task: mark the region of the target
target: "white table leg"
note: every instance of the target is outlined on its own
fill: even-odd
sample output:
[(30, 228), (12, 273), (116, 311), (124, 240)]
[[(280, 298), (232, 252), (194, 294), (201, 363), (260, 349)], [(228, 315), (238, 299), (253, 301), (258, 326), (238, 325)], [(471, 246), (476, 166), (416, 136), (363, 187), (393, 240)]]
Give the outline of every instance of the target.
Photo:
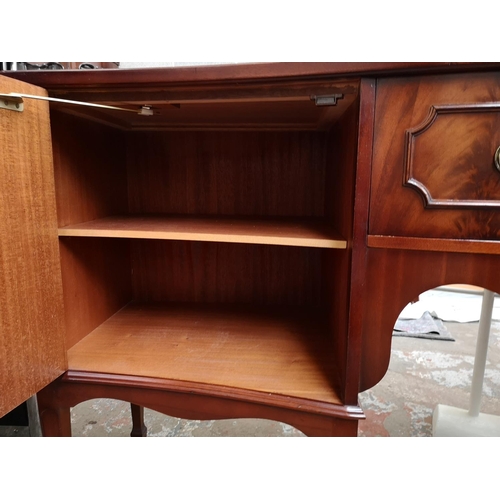
[(484, 292), (477, 340), (473, 374), (472, 380), (469, 411), (444, 405), (437, 405), (433, 414), (433, 436), (437, 437), (454, 436), (495, 436), (500, 437), (500, 417), (480, 413), (480, 409), (483, 390), (483, 385), (491, 323), (494, 299), (494, 293), (485, 289)]

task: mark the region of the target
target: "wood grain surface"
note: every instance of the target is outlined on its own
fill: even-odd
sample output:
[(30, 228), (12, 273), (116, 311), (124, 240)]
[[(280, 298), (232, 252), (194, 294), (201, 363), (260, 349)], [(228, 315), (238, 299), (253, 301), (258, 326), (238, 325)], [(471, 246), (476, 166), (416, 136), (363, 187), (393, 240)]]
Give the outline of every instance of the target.
[(286, 218), (211, 217), (191, 216), (114, 216), (59, 228), (59, 236), (130, 238), (176, 240), (280, 245), (346, 249), (346, 241), (339, 236), (324, 222), (319, 219)]
[(426, 120), (415, 128), (407, 131), (407, 147), (405, 157), (405, 184), (413, 187), (421, 194), (426, 206), (438, 208), (500, 208), (500, 173), (494, 166), (494, 155), (500, 144), (500, 102), (494, 103), (486, 103), (433, 105)]
[(348, 284), (348, 322), (346, 327), (347, 337), (346, 353), (347, 352), (344, 401), (350, 404), (357, 404), (358, 398), (362, 357), (364, 321), (371, 321), (364, 318), (366, 285), (366, 261), (367, 255), (366, 240), (370, 201), (367, 195), (370, 191), (370, 186), (373, 150), (374, 119), (376, 98), (376, 80), (367, 78), (361, 80), (358, 123), (359, 127), (357, 136), (355, 160), (356, 162), (354, 183), (355, 187), (354, 198), (351, 263), (351, 272)]
[(142, 132), (127, 134), (127, 155), (129, 210), (132, 214), (166, 214), (274, 216), (322, 216), (324, 212), (325, 147), (326, 133), (310, 132)]
[[(486, 240), (500, 240), (500, 210), (490, 208), (483, 200), (484, 208), (425, 207), (422, 193), (411, 187), (403, 187), (405, 160), (406, 131), (418, 128), (426, 119), (432, 106), (456, 106), (500, 102), (500, 77), (498, 73), (486, 73), (481, 75), (465, 74), (458, 77), (448, 75), (389, 79), (378, 81), (377, 95), (369, 233), (373, 235)], [(446, 197), (481, 200), (500, 199), (499, 184), (500, 173), (494, 170), (493, 153), (498, 146), (498, 113), (488, 113), (472, 109), (470, 113), (456, 113), (440, 115), (434, 124), (415, 138), (414, 175), (428, 186), (435, 197)]]
[(339, 369), (342, 391), (341, 396), (344, 400), (348, 354), (347, 350), (348, 345), (349, 305), (349, 285), (351, 277), (352, 239), (353, 234), (354, 182), (356, 171), (356, 158), (359, 103), (355, 103), (347, 111), (339, 122), (334, 126), (328, 135), (325, 183), (325, 216), (344, 236), (348, 243), (348, 250), (339, 252), (325, 252), (324, 257), (322, 274), (324, 278), (328, 314), (335, 362)]
[(425, 291), (445, 285), (456, 284), (474, 285), (500, 293), (500, 280), (498, 270), (500, 263), (500, 256), (464, 253), (370, 248), (368, 252), (367, 265), (365, 277), (366, 287), (362, 295), (363, 307), (360, 314), (363, 330), (361, 377), (360, 391), (366, 390), (380, 381), (387, 371), (391, 353), (392, 331), (397, 318), (404, 307)]
[[(299, 424), (313, 434), (353, 433), (359, 413), (345, 405), (356, 405), (357, 394), (378, 382), (387, 371), (393, 324), (402, 308), (424, 290), (449, 283), (469, 283), (498, 291), (500, 212), (495, 207), (499, 184), (489, 158), (498, 146), (498, 116), (483, 110), (490, 103), (500, 103), (499, 72), (477, 73), (488, 64), (331, 63), (327, 64), (239, 65), (221, 68), (20, 74), (16, 77), (47, 83), (52, 96), (136, 106), (150, 102), (156, 111), (152, 118), (130, 115), (130, 120), (100, 111), (80, 116), (53, 112), (55, 171), (70, 373), (44, 391), (44, 413), (55, 434), (69, 432), (69, 401), (101, 394), (128, 397), (134, 405), (152, 405), (184, 417), (265, 416)], [(38, 113), (31, 129), (18, 130), (0, 114), (0, 132), (6, 158), (12, 158), (11, 144), (26, 150), (27, 163), (2, 165), (2, 221), (0, 225), (3, 274), (0, 279), (7, 306), (1, 328), (12, 331), (52, 331), (32, 343), (37, 355), (17, 353), (13, 363), (0, 361), (2, 383), (16, 371), (40, 369), (44, 351), (38, 346), (62, 329), (56, 282), (57, 246), (39, 244), (43, 238), (55, 242), (57, 231), (48, 166), (48, 117)], [(321, 219), (340, 235), (346, 250), (313, 247), (338, 240), (312, 224), (293, 226), (268, 221), (285, 217), (302, 224), (303, 218)], [(311, 96), (338, 92), (345, 95), (337, 109), (315, 108)], [(12, 351), (16, 344), (2, 334), (0, 348)], [(449, 206), (461, 198), (486, 206)], [(45, 103), (27, 103), (27, 110), (48, 109)], [(438, 202), (436, 207), (425, 200), (425, 188)], [(456, 108), (429, 119), (431, 110)], [(42, 128), (42, 145), (31, 138)]]
[(64, 296), (64, 306), (67, 341), (67, 348), (71, 347), (116, 312), (133, 298), (132, 291), (131, 266), (129, 245), (127, 241), (106, 238), (102, 239), (86, 238), (63, 238), (60, 243), (60, 249)]
[(226, 303), (302, 306), (325, 306), (325, 277), (323, 264), (326, 252), (339, 252), (339, 250), (280, 246), (155, 240), (130, 240), (133, 293), (135, 300), (154, 301), (208, 303)]
[(126, 213), (128, 205), (124, 139), (122, 134), (108, 127), (61, 113), (53, 113), (51, 119), (54, 154), (54, 170), (57, 200), (58, 221), (60, 227), (111, 215)]
[(236, 418), (262, 418), (287, 423), (302, 431), (309, 436), (356, 436), (358, 421), (364, 417), (362, 410), (358, 407), (262, 392), (189, 382), (99, 373), (82, 372), (71, 370), (38, 394), (38, 401), (43, 429), (45, 436), (71, 436), (70, 409), (83, 401), (98, 398), (116, 399), (131, 402), (177, 418), (204, 420)]
[[(343, 114), (356, 98), (356, 82), (321, 87), (297, 89), (293, 93), (293, 87), (282, 87), (276, 90), (263, 88), (256, 88), (251, 91), (240, 89), (207, 89), (201, 90), (176, 89), (156, 91), (143, 95), (140, 91), (114, 95), (107, 94), (78, 96), (77, 101), (100, 101), (104, 96), (105, 104), (136, 111), (146, 104), (152, 109), (153, 115), (145, 115), (120, 111), (57, 103), (52, 104), (53, 108), (96, 122), (100, 122), (122, 130), (140, 131), (149, 130), (225, 130), (229, 131), (242, 130), (328, 130)], [(341, 95), (335, 106), (317, 106), (311, 97), (315, 95), (333, 95)]]
[(16, 78), (52, 89), (60, 89), (65, 91), (84, 88), (100, 90), (104, 89), (109, 90), (127, 86), (137, 89), (142, 88), (146, 90), (170, 85), (195, 83), (226, 82), (240, 85), (249, 80), (262, 81), (258, 84), (274, 80), (281, 81), (285, 78), (298, 81), (315, 78), (337, 78), (348, 75), (363, 76), (377, 76), (401, 74), (441, 73), (467, 71), (475, 71), (499, 67), (499, 63), (427, 62), (321, 62), (317, 63), (303, 62), (264, 63), (198, 66), (169, 68), (158, 68), (119, 70), (53, 71), (36, 71), (16, 72)]
[(402, 249), (413, 250), (438, 251), (453, 252), (476, 254), (500, 254), (500, 241), (489, 241), (466, 239), (424, 238), (405, 237), (397, 236), (368, 235), (367, 240), (368, 246), (374, 248)]
[(336, 368), (333, 364), (323, 313), (314, 309), (305, 311), (286, 309), (227, 306), (223, 307), (164, 304), (139, 304), (130, 305), (120, 311), (68, 351), (69, 367), (73, 370), (131, 375), (196, 382), (218, 386), (255, 390), (261, 392), (293, 396), (333, 403), (340, 403), (336, 387)]
[[(64, 319), (61, 276), (57, 238), (57, 225), (48, 104), (44, 102), (31, 100), (26, 102), (22, 113), (1, 109), (0, 114), (0, 142), (2, 150), (0, 156), (0, 370), (0, 417), (19, 405), (62, 373), (66, 368), (66, 356), (64, 340)], [(5, 93), (13, 92), (46, 95), (42, 89), (0, 76), (0, 92)]]

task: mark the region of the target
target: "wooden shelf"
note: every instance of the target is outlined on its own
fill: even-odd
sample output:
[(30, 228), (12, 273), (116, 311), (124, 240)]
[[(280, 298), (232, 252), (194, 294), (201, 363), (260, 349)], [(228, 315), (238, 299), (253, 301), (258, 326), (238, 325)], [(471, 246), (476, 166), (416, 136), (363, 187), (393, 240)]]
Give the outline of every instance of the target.
[(140, 376), (197, 383), (283, 395), (336, 404), (342, 403), (333, 385), (336, 379), (332, 341), (323, 319), (317, 310), (299, 310), (219, 305), (188, 305), (153, 303), (131, 303), (102, 324), (68, 351), (69, 369), (78, 371)]
[(339, 237), (329, 226), (315, 218), (259, 218), (214, 216), (210, 217), (192, 216), (166, 216), (120, 216), (108, 217), (78, 224), (69, 225), (59, 229), (59, 236), (127, 238), (178, 240), (257, 244), (346, 249), (347, 242)]

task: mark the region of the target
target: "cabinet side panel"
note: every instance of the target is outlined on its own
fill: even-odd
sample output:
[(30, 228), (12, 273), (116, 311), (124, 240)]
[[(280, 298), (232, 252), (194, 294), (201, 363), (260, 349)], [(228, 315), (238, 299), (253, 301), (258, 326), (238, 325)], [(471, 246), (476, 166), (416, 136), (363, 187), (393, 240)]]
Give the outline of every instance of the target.
[[(47, 102), (25, 99), (23, 112), (0, 110), (0, 250), (0, 417), (14, 408), (63, 373), (67, 366), (64, 342), (64, 320), (61, 277), (59, 258), (51, 140), (48, 107)], [(0, 76), (0, 93), (14, 92), (41, 95), (47, 95), (42, 89)]]
[(351, 270), (351, 254), (353, 231), (354, 191), (356, 168), (357, 136), (359, 107), (357, 101), (349, 109), (339, 122), (330, 132), (328, 138), (328, 144), (327, 167), (325, 189), (325, 211), (329, 221), (338, 231), (341, 236), (348, 241), (348, 247), (346, 251), (331, 250), (325, 253), (325, 268), (323, 276), (327, 293), (329, 323), (335, 355), (335, 364), (339, 368), (338, 372), (341, 378), (341, 387), (345, 387), (349, 323), (349, 293)]
[(62, 238), (60, 246), (62, 271), (64, 290), (64, 299), (68, 350), (70, 348), (129, 302), (132, 298), (129, 247), (129, 241), (103, 238)]
[(128, 208), (125, 159), (126, 149), (124, 132), (62, 112), (52, 111), (51, 115), (54, 156), (54, 165), (57, 201), (57, 207), (59, 227), (92, 220), (103, 217), (127, 213)]
[(361, 381), (359, 391), (364, 391), (376, 385), (384, 376), (388, 368), (390, 359), (393, 327), (399, 315), (405, 306), (420, 294), (430, 289), (449, 284), (471, 284), (500, 293), (500, 280), (498, 270), (500, 266), (500, 255), (480, 255), (427, 251), (412, 251), (385, 249), (369, 249), (366, 270), (366, 286), (363, 296), (364, 310)]

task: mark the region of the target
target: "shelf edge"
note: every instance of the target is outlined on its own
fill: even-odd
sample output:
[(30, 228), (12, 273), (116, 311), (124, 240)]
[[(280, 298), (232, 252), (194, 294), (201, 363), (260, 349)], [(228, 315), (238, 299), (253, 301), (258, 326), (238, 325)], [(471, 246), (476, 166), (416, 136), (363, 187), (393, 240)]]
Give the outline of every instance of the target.
[(231, 243), (257, 244), (291, 246), (320, 248), (343, 249), (347, 249), (347, 241), (339, 239), (301, 238), (274, 236), (257, 236), (204, 233), (173, 232), (134, 230), (104, 230), (92, 229), (60, 228), (57, 233), (61, 237), (93, 237), (145, 239), (212, 242)]

